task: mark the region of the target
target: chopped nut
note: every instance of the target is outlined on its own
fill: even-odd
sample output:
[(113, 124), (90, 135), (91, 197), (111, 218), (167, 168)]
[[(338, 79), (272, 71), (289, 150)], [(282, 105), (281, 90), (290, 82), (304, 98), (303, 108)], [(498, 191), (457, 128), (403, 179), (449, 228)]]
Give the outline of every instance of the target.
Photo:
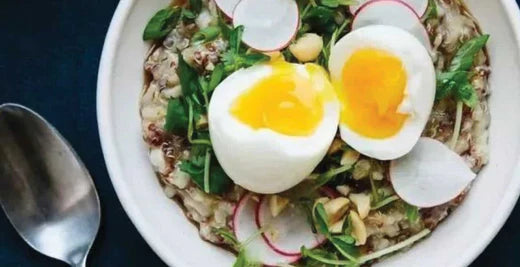
[(365, 159), (361, 160), (359, 160), (355, 165), (354, 170), (352, 175), (355, 180), (359, 180), (365, 178), (369, 175), (370, 167), (371, 169), (371, 164), (369, 160)]
[(371, 179), (379, 181), (383, 180), (384, 176), (384, 170), (382, 166), (378, 163), (376, 163), (374, 162), (371, 167), (372, 167), (372, 169), (370, 175)]
[(356, 151), (352, 149), (347, 149), (343, 154), (341, 158), (340, 164), (344, 166), (347, 165), (352, 166), (358, 161), (360, 156), (359, 152)]
[(357, 194), (351, 193), (349, 196), (349, 198), (356, 206), (358, 213), (361, 218), (362, 219), (366, 218), (370, 211), (370, 206), (371, 201), (370, 196), (371, 195), (362, 193)]
[(168, 167), (165, 160), (164, 155), (161, 149), (159, 148), (155, 149), (152, 149), (149, 154), (150, 160), (155, 170), (156, 171), (160, 173), (166, 173), (167, 167)]
[(340, 220), (329, 227), (329, 232), (337, 234), (342, 233), (343, 227), (345, 221), (347, 216), (342, 217)]
[(366, 244), (367, 238), (367, 234), (366, 227), (364, 223), (357, 213), (355, 211), (351, 210), (349, 216), (350, 219), (352, 224), (352, 235), (356, 240), (356, 245), (362, 245)]
[(314, 33), (306, 33), (301, 37), (293, 44), (289, 48), (290, 52), (301, 62), (307, 62), (315, 60), (321, 52), (323, 47), (323, 41), (322, 37)]
[(168, 183), (174, 185), (180, 189), (185, 189), (188, 185), (190, 181), (190, 175), (180, 170), (180, 169), (177, 165), (175, 169), (175, 170), (169, 174), (169, 175), (166, 179)]
[(344, 196), (346, 196), (350, 193), (351, 189), (349, 186), (345, 185), (339, 185), (341, 186), (337, 186), (336, 189), (338, 192)]
[(335, 138), (332, 143), (327, 153), (329, 155), (333, 154), (340, 151), (344, 144), (344, 143), (341, 139), (337, 138)]
[(175, 188), (169, 185), (167, 185), (164, 187), (164, 191), (165, 195), (169, 198), (173, 198), (174, 197), (176, 193)]
[(343, 197), (339, 197), (331, 200), (324, 204), (324, 207), (328, 217), (330, 225), (335, 223), (343, 217), (348, 209), (348, 206), (350, 202), (347, 198)]
[(279, 215), (287, 205), (289, 203), (289, 199), (281, 197), (277, 195), (271, 195), (269, 201), (269, 205), (271, 213), (272, 216), (275, 217)]

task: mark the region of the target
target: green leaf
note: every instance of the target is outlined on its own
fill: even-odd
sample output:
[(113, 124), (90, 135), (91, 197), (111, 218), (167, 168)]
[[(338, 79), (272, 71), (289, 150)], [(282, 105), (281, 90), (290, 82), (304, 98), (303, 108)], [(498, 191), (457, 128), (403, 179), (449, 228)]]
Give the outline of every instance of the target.
[(343, 6), (347, 6), (355, 4), (357, 4), (357, 1), (355, 0), (322, 0), (320, 1), (322, 5), (333, 8), (336, 8), (341, 5)]
[(346, 219), (343, 225), (342, 229), (342, 233), (346, 235), (351, 235), (353, 228), (352, 223), (352, 221), (349, 214)]
[(164, 37), (174, 29), (181, 14), (181, 10), (177, 7), (171, 7), (171, 6), (157, 12), (150, 20), (146, 26), (143, 35), (143, 40), (156, 40)]
[(339, 266), (337, 265), (344, 267), (355, 267), (360, 266), (355, 262), (354, 262), (347, 260), (338, 260), (337, 256), (334, 254), (326, 250), (322, 249), (316, 249), (310, 250), (304, 247), (301, 248), (301, 253), (304, 258), (309, 258), (315, 261), (317, 261), (327, 265), (328, 266)]
[(236, 238), (233, 232), (228, 228), (224, 228), (226, 227), (222, 228), (212, 228), (213, 233), (214, 233), (221, 237), (226, 243), (231, 245), (232, 247), (236, 249), (239, 248), (240, 244)]
[(408, 221), (413, 224), (417, 222), (419, 220), (420, 216), (418, 207), (405, 203), (405, 214)]
[(181, 14), (181, 19), (184, 21), (186, 21), (186, 19), (191, 20), (195, 19), (197, 15), (193, 12), (192, 11), (185, 8), (183, 8)]
[(230, 51), (235, 54), (236, 54), (240, 51), (240, 47), (243, 33), (244, 29), (244, 26), (240, 25), (231, 30), (229, 39), (229, 43)]
[(189, 0), (189, 6), (190, 10), (197, 14), (200, 13), (200, 12), (202, 8), (202, 1), (200, 0)]
[(188, 64), (184, 59), (182, 55), (179, 55), (178, 60), (178, 64), (177, 73), (180, 80), (181, 87), (184, 97), (189, 97), (197, 94), (199, 85), (198, 80), (198, 75), (197, 71)]
[(233, 263), (233, 267), (259, 267), (264, 266), (261, 264), (256, 262), (250, 261), (247, 257), (245, 250), (240, 250), (236, 260), (234, 264)]
[(464, 85), (459, 86), (455, 92), (455, 97), (469, 107), (473, 108), (474, 107), (478, 104), (479, 99), (475, 89), (472, 84), (469, 83), (469, 81), (463, 84)]
[[(204, 190), (204, 179), (206, 159), (206, 150), (207, 146), (203, 145), (193, 145), (190, 155), (190, 159), (181, 162), (180, 169), (184, 172), (188, 173), (195, 184)], [(226, 174), (218, 162), (215, 156), (211, 155), (209, 170), (209, 192), (213, 194), (222, 194), (228, 191), (233, 184), (229, 177)]]
[(194, 34), (191, 40), (193, 42), (203, 42), (203, 43), (211, 41), (217, 38), (219, 35), (221, 31), (220, 27), (216, 26), (210, 26), (200, 30)]
[(322, 6), (316, 6), (310, 8), (303, 17), (302, 20), (304, 23), (309, 25), (314, 32), (321, 33), (333, 33), (337, 25), (334, 19), (335, 12), (334, 9)]
[(451, 72), (445, 72), (437, 74), (437, 84), (436, 99), (439, 100), (444, 98), (452, 94), (457, 87), (461, 84), (465, 83), (468, 79), (469, 72), (464, 71), (455, 71)]
[(423, 20), (426, 21), (430, 19), (434, 19), (438, 17), (438, 14), (437, 5), (435, 2), (435, 0), (428, 0), (428, 7), (424, 16)]
[(451, 71), (468, 71), (472, 67), (475, 58), (479, 51), (483, 49), (489, 39), (490, 35), (481, 35), (470, 40), (465, 43), (461, 46), (452, 60), (449, 69)]
[(216, 65), (210, 77), (210, 78), (206, 91), (208, 93), (213, 91), (223, 79), (224, 77), (224, 70), (225, 72), (224, 65), (221, 63)]
[(251, 66), (271, 60), (270, 59), (270, 57), (264, 54), (260, 53), (251, 53), (244, 55), (242, 58), (242, 66), (240, 67), (247, 67)]
[(173, 99), (170, 99), (168, 103), (167, 111), (164, 128), (168, 132), (178, 134), (183, 134), (187, 132), (189, 122), (188, 121), (188, 110), (186, 102), (181, 98), (177, 98)]
[(355, 239), (349, 235), (342, 235), (340, 236), (333, 236), (330, 240), (334, 246), (340, 253), (342, 255), (346, 258), (354, 262), (357, 262), (357, 258), (360, 254), (358, 249), (355, 245)]
[(246, 267), (247, 265), (247, 261), (246, 256), (244, 250), (240, 251), (238, 255), (234, 264), (233, 263), (233, 267)]
[(328, 217), (325, 210), (324, 206), (322, 203), (318, 203), (315, 208), (314, 212), (315, 220), (317, 227), (318, 232), (322, 234), (327, 235), (329, 234), (328, 221)]
[(231, 27), (226, 23), (225, 19), (222, 14), (223, 13), (219, 11), (218, 20), (218, 26), (219, 26), (221, 30), (222, 36), (224, 39), (229, 40), (231, 35), (232, 27)]

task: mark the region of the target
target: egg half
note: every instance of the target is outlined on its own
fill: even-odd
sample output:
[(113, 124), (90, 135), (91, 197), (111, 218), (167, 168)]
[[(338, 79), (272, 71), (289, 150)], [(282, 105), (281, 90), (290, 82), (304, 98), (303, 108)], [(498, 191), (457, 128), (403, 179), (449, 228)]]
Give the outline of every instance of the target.
[(436, 82), (434, 66), (427, 50), (412, 34), (395, 27), (378, 25), (361, 28), (350, 33), (338, 41), (332, 49), (329, 61), (329, 71), (341, 105), (340, 126), (341, 138), (352, 147), (364, 155), (381, 160), (389, 160), (398, 158), (410, 152), (419, 139), (428, 119), (434, 103)]
[(277, 61), (269, 64), (259, 65), (237, 71), (224, 80), (214, 91), (209, 107), (209, 129), (213, 147), (218, 160), (225, 171), (235, 183), (253, 192), (268, 194), (277, 193), (291, 188), (307, 177), (319, 163), (325, 155), (336, 134), (339, 121), (339, 104), (333, 87), (325, 70), (320, 66), (313, 64), (292, 64), (282, 61)]

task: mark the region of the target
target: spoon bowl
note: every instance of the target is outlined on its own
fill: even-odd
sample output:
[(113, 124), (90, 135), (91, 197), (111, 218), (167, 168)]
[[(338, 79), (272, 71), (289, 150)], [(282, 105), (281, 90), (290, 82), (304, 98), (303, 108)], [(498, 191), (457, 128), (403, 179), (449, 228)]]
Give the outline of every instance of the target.
[(8, 218), (16, 230), (29, 245), (41, 253), (56, 259), (61, 260), (73, 266), (85, 266), (87, 255), (98, 231), (100, 223), (100, 205), (97, 193), (90, 175), (77, 155), (61, 135), (46, 121), (32, 110), (16, 104), (5, 104), (0, 106), (0, 203)]

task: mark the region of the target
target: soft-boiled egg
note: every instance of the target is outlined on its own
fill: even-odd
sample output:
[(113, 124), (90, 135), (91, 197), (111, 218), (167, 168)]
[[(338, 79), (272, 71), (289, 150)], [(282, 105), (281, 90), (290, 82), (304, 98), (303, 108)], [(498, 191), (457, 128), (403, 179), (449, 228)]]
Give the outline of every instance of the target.
[(338, 41), (332, 49), (329, 61), (329, 71), (341, 105), (340, 131), (342, 139), (352, 147), (364, 155), (381, 160), (389, 160), (401, 157), (409, 152), (417, 142), (428, 120), (434, 101), (436, 84), (434, 66), (426, 48), (411, 34), (396, 27), (378, 25), (361, 28), (350, 33)]
[(259, 65), (237, 71), (224, 80), (214, 91), (209, 107), (209, 129), (213, 147), (218, 160), (225, 171), (235, 183), (253, 192), (269, 194), (287, 190), (305, 179), (319, 163), (325, 155), (336, 134), (339, 121), (339, 105), (333, 88), (324, 69), (316, 64), (291, 64), (281, 60), (267, 64)]

